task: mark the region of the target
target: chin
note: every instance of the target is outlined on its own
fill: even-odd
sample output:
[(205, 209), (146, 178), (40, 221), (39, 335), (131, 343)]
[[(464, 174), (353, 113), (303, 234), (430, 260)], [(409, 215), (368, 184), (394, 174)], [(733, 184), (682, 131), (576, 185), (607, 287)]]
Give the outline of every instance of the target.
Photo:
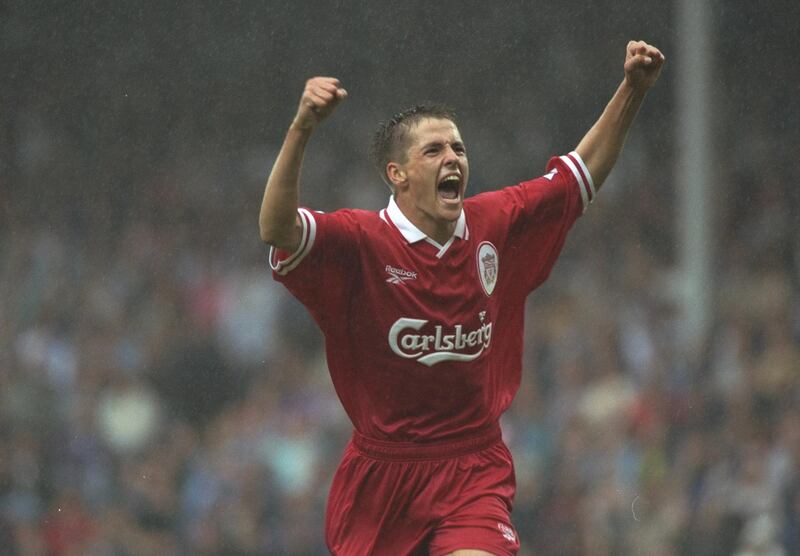
[(438, 212), (440, 216), (444, 219), (451, 221), (455, 221), (459, 218), (463, 209), (463, 202), (456, 204), (440, 205)]

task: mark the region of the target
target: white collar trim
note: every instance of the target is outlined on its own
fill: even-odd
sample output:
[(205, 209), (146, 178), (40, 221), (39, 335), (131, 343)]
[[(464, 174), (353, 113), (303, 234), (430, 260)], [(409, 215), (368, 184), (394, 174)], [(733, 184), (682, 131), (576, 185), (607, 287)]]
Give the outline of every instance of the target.
[(463, 208), (457, 221), (453, 236), (443, 246), (428, 236), (420, 230), (406, 217), (397, 204), (393, 196), (390, 196), (389, 203), (385, 210), (386, 214), (395, 226), (409, 243), (415, 243), (424, 239), (441, 250), (437, 257), (441, 257), (450, 245), (452, 244), (453, 238), (468, 239), (469, 235)]

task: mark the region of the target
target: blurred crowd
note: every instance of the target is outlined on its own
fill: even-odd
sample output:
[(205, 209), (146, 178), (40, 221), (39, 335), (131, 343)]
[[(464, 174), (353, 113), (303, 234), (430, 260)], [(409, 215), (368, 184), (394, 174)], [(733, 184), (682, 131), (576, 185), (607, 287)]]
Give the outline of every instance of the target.
[[(11, 556), (266, 555), (324, 555), (323, 522), (327, 488), (351, 429), (328, 379), (321, 337), (304, 309), (272, 280), (256, 225), (263, 184), (282, 134), (221, 145), (187, 108), (143, 94), (131, 101), (122, 89), (114, 101), (99, 84), (96, 92), (64, 97), (75, 112), (53, 120), (54, 104), (35, 97), (4, 119), (0, 184), (0, 553)], [(800, 137), (791, 131), (798, 114), (784, 115), (785, 125), (770, 125), (767, 116), (785, 108), (782, 98), (729, 87), (716, 115), (714, 176), (712, 322), (706, 334), (688, 347), (680, 341), (681, 313), (674, 292), (679, 261), (670, 88), (673, 77), (667, 73), (638, 120), (623, 158), (596, 203), (580, 218), (550, 279), (528, 302), (523, 383), (502, 423), (516, 463), (518, 489), (513, 518), (523, 545), (521, 555), (612, 555), (699, 556), (800, 554), (800, 197)], [(548, 157), (571, 149), (614, 90), (594, 91), (601, 68), (552, 76), (570, 87), (536, 88), (535, 101), (521, 110), (523, 91), (496, 98), (488, 115), (463, 100), (463, 132), (473, 160), (472, 191), (493, 188), (539, 174)], [(354, 103), (341, 128), (351, 135), (316, 137), (303, 179), (316, 188), (304, 201), (326, 211), (345, 205), (378, 209), (388, 196), (364, 157), (374, 106)], [(104, 126), (127, 134), (114, 144), (87, 137), (75, 114), (103, 102)], [(561, 36), (542, 21), (537, 44), (552, 55), (534, 61), (541, 69), (559, 64)], [(172, 135), (152, 142), (152, 127), (168, 118)], [(294, 108), (288, 102), (268, 128), (280, 131)], [(213, 126), (227, 121), (228, 138), (244, 121), (215, 116)], [(618, 42), (598, 49), (618, 61)], [(735, 71), (720, 70), (720, 83), (735, 83)], [(146, 114), (149, 129), (143, 132), (136, 115)], [(368, 62), (354, 59), (352, 72)]]

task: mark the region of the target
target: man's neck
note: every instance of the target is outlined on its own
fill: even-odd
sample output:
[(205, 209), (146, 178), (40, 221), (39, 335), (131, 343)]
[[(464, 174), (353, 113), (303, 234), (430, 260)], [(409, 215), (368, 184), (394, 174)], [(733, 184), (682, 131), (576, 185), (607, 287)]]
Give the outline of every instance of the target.
[(440, 222), (438, 226), (432, 226), (429, 230), (416, 223), (414, 224), (429, 237), (440, 245), (443, 245), (452, 238), (455, 232), (456, 224), (458, 222), (450, 222), (449, 221), (442, 223)]
[(443, 245), (452, 238), (456, 230), (458, 220), (452, 220), (438, 219), (421, 210), (412, 204), (403, 202), (395, 197), (395, 201), (397, 206), (406, 218), (417, 228), (429, 238), (441, 245)]

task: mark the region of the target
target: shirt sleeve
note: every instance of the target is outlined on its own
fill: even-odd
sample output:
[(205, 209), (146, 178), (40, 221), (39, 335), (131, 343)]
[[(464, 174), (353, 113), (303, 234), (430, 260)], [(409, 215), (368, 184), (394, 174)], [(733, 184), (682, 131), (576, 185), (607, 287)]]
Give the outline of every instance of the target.
[(295, 297), (304, 304), (320, 324), (337, 311), (337, 303), (346, 298), (357, 274), (358, 225), (352, 211), (343, 210), (330, 213), (313, 212), (302, 207), (298, 211), (303, 231), (300, 244), (295, 252), (290, 253), (270, 247), (269, 262), (275, 280), (284, 284)]
[(508, 275), (513, 276), (512, 289), (521, 296), (526, 296), (547, 279), (562, 249), (568, 232), (576, 220), (594, 200), (596, 190), (588, 169), (578, 154), (573, 151), (566, 155), (550, 158), (546, 175), (497, 191), (495, 214), (502, 215), (507, 232), (503, 258), (506, 263)]

